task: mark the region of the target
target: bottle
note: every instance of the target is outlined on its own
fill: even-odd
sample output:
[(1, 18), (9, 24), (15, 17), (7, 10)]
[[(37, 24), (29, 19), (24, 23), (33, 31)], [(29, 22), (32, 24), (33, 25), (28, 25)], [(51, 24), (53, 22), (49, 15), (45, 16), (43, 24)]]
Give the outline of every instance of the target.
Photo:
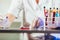
[(52, 12), (52, 8), (50, 8), (49, 11), (48, 16), (49, 14), (49, 21), (51, 21)]
[(59, 16), (59, 20), (60, 18), (60, 10), (58, 10)]
[(55, 6), (53, 9), (53, 13), (52, 16), (53, 14), (52, 19), (52, 23), (53, 25), (55, 21), (55, 17), (56, 11)]
[(46, 14), (45, 11), (45, 5), (44, 8), (44, 16)]
[(45, 24), (47, 27), (47, 21), (48, 15), (48, 11), (44, 5), (44, 10), (45, 20)]
[(59, 15), (58, 8), (56, 8), (55, 20), (56, 25), (58, 25), (59, 17)]
[(48, 27), (52, 26), (52, 8), (49, 8), (48, 17)]
[(58, 9), (57, 7), (55, 16), (58, 17), (59, 16)]

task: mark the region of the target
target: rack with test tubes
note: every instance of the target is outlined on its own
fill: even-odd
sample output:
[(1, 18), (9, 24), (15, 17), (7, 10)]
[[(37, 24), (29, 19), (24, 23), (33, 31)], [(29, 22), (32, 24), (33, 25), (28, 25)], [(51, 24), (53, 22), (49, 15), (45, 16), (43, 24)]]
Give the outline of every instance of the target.
[(56, 7), (52, 8), (47, 9), (45, 6), (44, 8), (44, 12), (45, 18), (45, 26), (55, 26), (59, 24), (60, 16), (60, 9), (58, 8), (54, 8)]

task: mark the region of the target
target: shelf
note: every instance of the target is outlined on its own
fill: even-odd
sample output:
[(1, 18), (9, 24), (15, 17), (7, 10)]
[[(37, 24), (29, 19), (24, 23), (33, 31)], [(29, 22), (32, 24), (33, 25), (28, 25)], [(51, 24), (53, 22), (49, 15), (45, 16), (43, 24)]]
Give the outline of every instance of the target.
[(44, 30), (46, 31), (42, 30), (0, 30), (0, 33), (60, 33), (60, 31), (58, 30)]

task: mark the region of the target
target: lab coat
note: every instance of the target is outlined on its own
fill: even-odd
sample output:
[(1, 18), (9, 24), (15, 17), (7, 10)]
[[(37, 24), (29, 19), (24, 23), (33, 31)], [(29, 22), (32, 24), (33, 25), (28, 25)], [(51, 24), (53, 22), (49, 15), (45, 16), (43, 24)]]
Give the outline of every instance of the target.
[[(40, 0), (39, 4), (37, 5), (35, 1), (36, 0), (13, 0), (12, 2), (9, 10), (8, 13), (12, 13), (13, 15), (18, 16), (16, 15), (22, 11), (20, 10), (24, 10), (25, 12), (26, 17), (26, 21), (31, 24), (30, 26), (31, 26), (34, 19), (36, 17), (40, 17), (44, 22), (44, 16), (43, 9), (44, 5), (42, 4), (46, 4), (44, 2), (44, 0)], [(21, 38), (20, 36), (20, 40), (28, 40), (27, 35), (25, 32), (23, 37), (23, 34), (20, 34)], [(22, 14), (21, 13), (21, 15), (22, 15)], [(38, 35), (37, 34), (37, 36), (38, 36)]]
[[(23, 9), (25, 11), (26, 17), (26, 21), (30, 23), (32, 26), (32, 23), (34, 19), (34, 18), (39, 17), (44, 21), (44, 13), (43, 9), (44, 11), (43, 7), (45, 6), (47, 6), (46, 0), (39, 0), (41, 1), (37, 4), (39, 5), (37, 5), (35, 0), (13, 0), (12, 2), (9, 10), (8, 13), (12, 13), (13, 15), (18, 16), (18, 12), (19, 14)], [(25, 35), (24, 37), (22, 33), (21, 35), (20, 33), (21, 38), (20, 36), (20, 40), (28, 40), (27, 35), (28, 34), (23, 34)], [(35, 33), (31, 34), (34, 35), (34, 34)], [(38, 36), (37, 33), (36, 36)], [(46, 5), (45, 4), (46, 2)], [(21, 15), (22, 15), (22, 14), (21, 13)]]
[[(35, 0), (13, 0), (12, 2), (9, 10), (8, 13), (12, 13), (13, 15), (17, 16), (19, 12), (22, 12), (20, 11), (24, 9), (26, 16), (26, 21), (30, 23), (31, 25), (32, 23), (32, 22), (35, 17), (40, 17), (44, 22), (44, 13), (43, 9), (44, 11), (43, 7), (46, 6), (48, 8), (52, 6), (53, 5), (49, 3), (51, 2), (47, 0), (39, 0), (41, 1), (37, 4), (39, 5), (37, 5)], [(49, 6), (49, 4), (50, 4), (50, 5)]]
[[(41, 1), (37, 4), (39, 5), (37, 5), (35, 0), (12, 0), (12, 2), (10, 8), (8, 12), (9, 14), (9, 12), (16, 16), (17, 16), (19, 12), (21, 12), (22, 9), (23, 11), (23, 8), (26, 14), (26, 17), (27, 23), (28, 21), (31, 25), (33, 19), (38, 16), (42, 19), (44, 20), (44, 17), (43, 8), (45, 5), (48, 10), (51, 6), (51, 8), (56, 7), (57, 9), (57, 6), (60, 10), (60, 0), (39, 0)], [(30, 18), (31, 18), (31, 19), (30, 20)]]
[[(30, 23), (31, 24), (33, 23), (31, 22), (35, 19), (33, 18), (40, 17), (44, 22), (44, 13), (43, 9), (44, 11), (43, 7), (46, 6), (47, 8), (47, 9), (51, 7), (52, 6), (51, 2), (53, 1), (51, 0), (40, 0), (38, 4), (39, 5), (37, 5), (35, 0), (13, 0), (12, 2), (9, 10), (8, 13), (12, 13), (13, 15), (17, 16), (19, 12), (20, 14), (21, 10), (25, 10), (24, 11), (26, 15), (26, 21)], [(27, 40), (26, 37), (25, 40)], [(24, 39), (19, 39), (22, 40)], [(49, 4), (50, 4), (50, 5), (49, 6)]]

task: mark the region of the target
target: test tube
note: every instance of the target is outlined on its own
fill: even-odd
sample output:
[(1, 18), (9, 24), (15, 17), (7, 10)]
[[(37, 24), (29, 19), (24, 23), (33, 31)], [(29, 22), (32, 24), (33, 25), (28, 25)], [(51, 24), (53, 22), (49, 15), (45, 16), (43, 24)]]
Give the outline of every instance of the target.
[(45, 20), (45, 24), (47, 27), (47, 21), (48, 15), (48, 11), (44, 5), (44, 10)]
[(54, 6), (53, 11), (52, 22), (53, 25), (55, 21), (55, 18), (56, 10)]

